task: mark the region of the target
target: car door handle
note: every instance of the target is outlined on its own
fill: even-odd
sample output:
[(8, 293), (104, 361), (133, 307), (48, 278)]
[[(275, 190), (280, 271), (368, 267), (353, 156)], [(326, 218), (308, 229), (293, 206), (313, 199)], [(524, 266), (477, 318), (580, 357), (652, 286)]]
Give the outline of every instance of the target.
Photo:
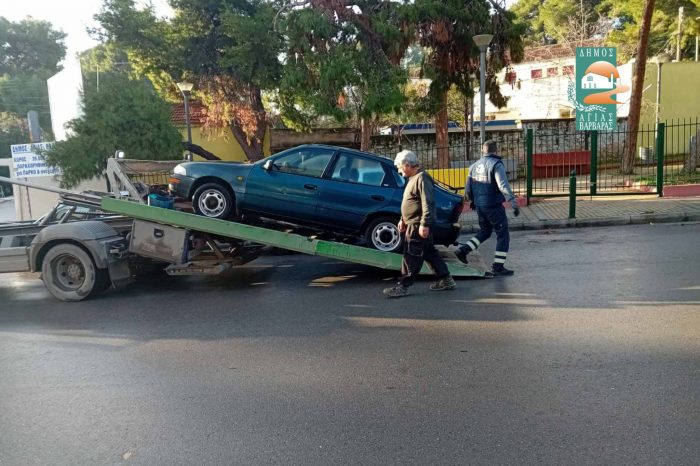
[(311, 190), (316, 190), (318, 187), (316, 185), (310, 184), (306, 184), (305, 183), (304, 188)]
[(381, 195), (372, 195), (370, 196), (372, 200), (380, 201), (384, 201), (385, 199), (385, 197)]

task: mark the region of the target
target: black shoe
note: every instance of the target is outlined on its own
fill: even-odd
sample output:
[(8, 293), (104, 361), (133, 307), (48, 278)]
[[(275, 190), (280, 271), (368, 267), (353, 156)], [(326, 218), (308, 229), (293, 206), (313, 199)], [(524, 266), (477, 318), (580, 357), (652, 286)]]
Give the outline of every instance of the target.
[(514, 275), (514, 271), (508, 269), (503, 266), (498, 267), (494, 265), (491, 272), (494, 276), (510, 276)]
[(468, 264), (467, 256), (468, 252), (465, 252), (460, 246), (454, 253), (455, 257), (461, 262), (465, 264)]

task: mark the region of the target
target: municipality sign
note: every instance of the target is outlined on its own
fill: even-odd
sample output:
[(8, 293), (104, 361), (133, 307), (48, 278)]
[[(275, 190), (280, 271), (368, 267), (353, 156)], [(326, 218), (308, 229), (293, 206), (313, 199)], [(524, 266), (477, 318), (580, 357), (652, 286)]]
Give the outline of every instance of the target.
[(40, 153), (52, 147), (53, 142), (43, 142), (43, 143), (11, 145), (11, 151), (14, 168), (14, 178), (24, 178), (40, 176), (49, 176), (61, 174), (60, 168), (49, 167)]
[(617, 129), (617, 105), (622, 103), (616, 100), (617, 95), (629, 91), (629, 86), (620, 82), (620, 74), (616, 66), (616, 47), (576, 47), (575, 84), (575, 97), (570, 91), (569, 96), (576, 109), (576, 129), (583, 131), (597, 130), (602, 131), (612, 131)]

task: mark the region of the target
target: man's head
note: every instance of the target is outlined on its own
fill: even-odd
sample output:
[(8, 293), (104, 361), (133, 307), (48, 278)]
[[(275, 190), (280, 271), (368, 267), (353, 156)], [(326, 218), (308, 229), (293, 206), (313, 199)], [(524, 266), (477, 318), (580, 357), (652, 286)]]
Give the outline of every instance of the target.
[(409, 177), (413, 175), (418, 172), (420, 165), (417, 158), (416, 154), (414, 152), (407, 150), (403, 150), (396, 155), (394, 162), (394, 164), (397, 168), (400, 174), (405, 177)]
[(483, 143), (482, 148), (482, 153), (485, 154), (497, 154), (498, 152), (498, 147), (497, 143), (493, 140), (488, 140)]

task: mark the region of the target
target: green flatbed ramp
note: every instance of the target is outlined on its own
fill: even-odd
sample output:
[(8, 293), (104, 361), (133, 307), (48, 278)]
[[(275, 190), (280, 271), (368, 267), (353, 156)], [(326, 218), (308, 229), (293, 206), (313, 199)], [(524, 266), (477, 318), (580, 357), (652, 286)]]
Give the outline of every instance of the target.
[[(201, 232), (258, 243), (307, 254), (320, 256), (392, 270), (401, 270), (401, 254), (389, 253), (363, 247), (323, 240), (315, 239), (299, 235), (222, 220), (202, 216), (183, 212), (140, 204), (132, 201), (120, 200), (104, 197), (101, 202), (101, 206), (104, 211), (115, 213), (138, 219), (185, 228)], [(448, 263), (450, 273), (457, 277), (485, 277), (484, 271), (457, 263)], [(424, 264), (421, 274), (431, 274), (430, 269)]]

